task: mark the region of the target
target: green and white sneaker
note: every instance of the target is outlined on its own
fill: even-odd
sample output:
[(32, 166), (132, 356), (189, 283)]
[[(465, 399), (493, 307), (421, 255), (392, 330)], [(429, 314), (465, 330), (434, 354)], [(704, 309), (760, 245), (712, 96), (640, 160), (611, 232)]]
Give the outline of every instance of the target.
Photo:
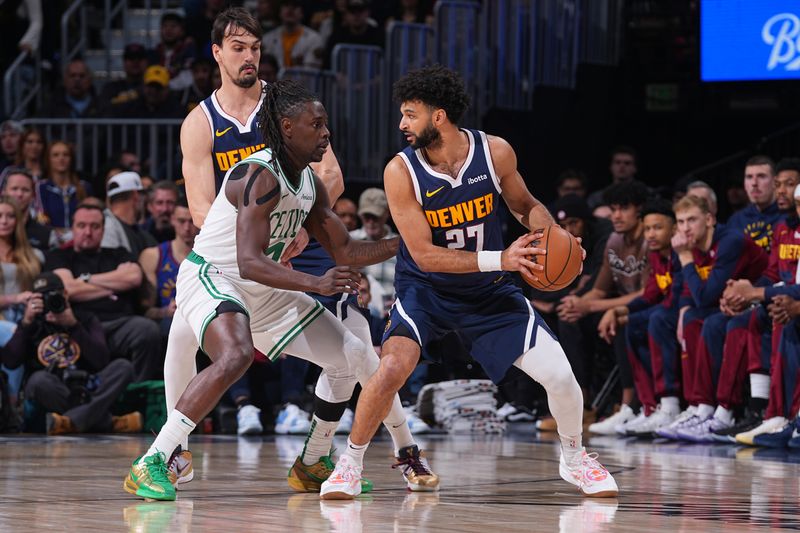
[(134, 461), (124, 482), (124, 490), (129, 493), (134, 494), (147, 500), (175, 501), (177, 492), (169, 478), (169, 469), (163, 453), (160, 452), (154, 455), (138, 459)]

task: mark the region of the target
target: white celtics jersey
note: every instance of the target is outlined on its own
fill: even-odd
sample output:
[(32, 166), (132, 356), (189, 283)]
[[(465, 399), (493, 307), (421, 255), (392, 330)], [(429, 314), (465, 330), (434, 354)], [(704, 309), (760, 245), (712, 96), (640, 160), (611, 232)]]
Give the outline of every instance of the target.
[[(271, 234), (269, 247), (264, 252), (268, 257), (279, 262), (286, 247), (296, 236), (315, 202), (316, 194), (312, 170), (308, 166), (301, 174), (299, 185), (296, 189), (288, 180), (277, 162), (273, 162), (271, 150), (267, 148), (252, 154), (230, 169), (225, 176), (220, 191), (210, 209), (200, 232), (195, 240), (193, 251), (226, 274), (240, 277), (237, 260), (236, 233), (237, 210), (230, 202), (225, 193), (225, 188), (230, 175), (237, 167), (251, 163), (262, 165), (278, 175), (278, 182), (280, 189), (280, 200), (272, 212), (270, 219)], [(267, 170), (255, 179), (265, 179)]]

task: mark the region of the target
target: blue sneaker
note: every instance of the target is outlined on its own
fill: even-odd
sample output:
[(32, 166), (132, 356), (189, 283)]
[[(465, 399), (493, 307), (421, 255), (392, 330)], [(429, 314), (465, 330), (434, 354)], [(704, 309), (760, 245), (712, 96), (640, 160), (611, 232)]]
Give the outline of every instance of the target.
[(787, 447), (788, 443), (791, 439), (796, 427), (795, 425), (795, 421), (790, 421), (779, 428), (771, 432), (763, 433), (756, 435), (753, 439), (753, 445), (755, 446), (773, 448), (783, 448)]
[(793, 449), (800, 449), (800, 417), (794, 419), (793, 424), (794, 426), (792, 435), (790, 439), (787, 444), (788, 448)]

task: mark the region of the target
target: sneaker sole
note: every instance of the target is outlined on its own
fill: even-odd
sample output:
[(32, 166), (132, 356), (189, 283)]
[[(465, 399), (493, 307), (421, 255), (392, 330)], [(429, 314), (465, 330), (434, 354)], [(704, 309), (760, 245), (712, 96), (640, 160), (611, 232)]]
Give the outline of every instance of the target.
[(123, 485), (123, 489), (127, 492), (136, 496), (143, 498), (146, 502), (159, 501), (175, 501), (177, 497), (155, 497), (148, 493), (149, 494), (140, 493), (140, 488), (135, 483), (129, 475), (127, 475)]
[(425, 485), (413, 484), (407, 481), (407, 487), (409, 491), (416, 492), (437, 492), (439, 489), (439, 485), (433, 486), (433, 487)]
[(321, 500), (354, 500), (356, 495), (350, 494), (346, 492), (340, 491), (332, 491), (321, 495)]

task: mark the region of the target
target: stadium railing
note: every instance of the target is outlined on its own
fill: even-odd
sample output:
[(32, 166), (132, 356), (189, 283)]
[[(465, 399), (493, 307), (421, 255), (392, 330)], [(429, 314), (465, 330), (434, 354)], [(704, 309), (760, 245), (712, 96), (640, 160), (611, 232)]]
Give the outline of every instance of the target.
[(3, 109), (6, 116), (12, 119), (18, 119), (24, 116), (31, 101), (36, 99), (37, 104), (41, 104), (42, 70), (39, 50), (36, 50), (32, 56), (26, 51), (21, 51), (3, 75)]
[(48, 141), (64, 140), (75, 144), (76, 167), (86, 174), (93, 176), (104, 168), (112, 154), (124, 150), (136, 153), (148, 167), (153, 178), (175, 180), (181, 178), (179, 138), (181, 119), (70, 119), (35, 118), (22, 120), (24, 126), (33, 126), (42, 131)]

